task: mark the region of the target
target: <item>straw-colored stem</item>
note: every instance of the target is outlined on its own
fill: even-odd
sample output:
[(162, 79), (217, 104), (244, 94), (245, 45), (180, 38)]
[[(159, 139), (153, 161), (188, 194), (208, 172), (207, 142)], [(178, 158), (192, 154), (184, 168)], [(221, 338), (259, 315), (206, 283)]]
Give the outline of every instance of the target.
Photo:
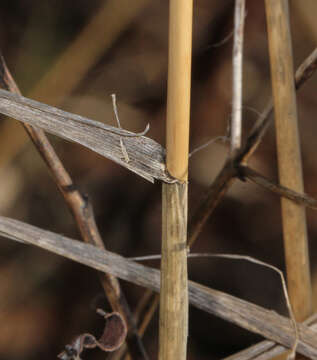
[(181, 181), (187, 181), (188, 163), (189, 135), (190, 97), (191, 73), (191, 56), (192, 34), (192, 14), (193, 0), (170, 0), (169, 40), (168, 79), (167, 116), (166, 132), (167, 168), (170, 174)]
[[(269, 45), (274, 106), (278, 156), (278, 163), (280, 184), (300, 193), (304, 193), (303, 184), (301, 158), (297, 119), (297, 113), (294, 80), (291, 39), (289, 21), (288, 0), (266, 0), (267, 26)], [(281, 203), (282, 207), (283, 232), (287, 275), (288, 287), (291, 301), (296, 319), (301, 322), (312, 313), (312, 297), (310, 277), (305, 207), (282, 197)]]
[(166, 163), (168, 172), (178, 181), (174, 184), (163, 184), (162, 201), (162, 250), (161, 273), (160, 312), (159, 339), (159, 360), (185, 360), (186, 356), (188, 325), (188, 296), (187, 263), (187, 190), (188, 164), (189, 136), (190, 101), (191, 69), (192, 20), (193, 0), (170, 0), (168, 83), (166, 142), (167, 156)]

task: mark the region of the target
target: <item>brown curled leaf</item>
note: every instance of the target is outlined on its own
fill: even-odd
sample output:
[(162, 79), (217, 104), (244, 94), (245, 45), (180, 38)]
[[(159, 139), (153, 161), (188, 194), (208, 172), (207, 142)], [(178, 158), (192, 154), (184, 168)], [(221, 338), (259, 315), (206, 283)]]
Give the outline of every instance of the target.
[(97, 309), (97, 313), (103, 316), (105, 320), (105, 326), (102, 335), (98, 341), (92, 334), (86, 333), (80, 335), (75, 338), (71, 344), (65, 346), (65, 350), (57, 356), (59, 359), (66, 360), (79, 360), (82, 358), (80, 356), (84, 349), (90, 349), (98, 347), (103, 351), (107, 352), (111, 352), (116, 350), (122, 345), (125, 340), (127, 332), (127, 328), (124, 320), (121, 315), (117, 312), (107, 313), (100, 309)]
[(114, 351), (118, 349), (122, 345), (125, 340), (127, 333), (127, 327), (125, 322), (119, 312), (105, 313), (102, 309), (97, 309), (97, 313), (103, 316), (106, 322), (103, 333), (97, 343), (97, 345), (101, 350), (106, 351)]

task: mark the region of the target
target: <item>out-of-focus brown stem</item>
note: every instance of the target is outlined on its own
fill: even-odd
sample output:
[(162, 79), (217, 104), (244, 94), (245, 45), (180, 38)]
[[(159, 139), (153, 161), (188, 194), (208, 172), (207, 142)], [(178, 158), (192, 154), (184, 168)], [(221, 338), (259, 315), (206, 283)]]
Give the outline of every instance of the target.
[(304, 193), (299, 193), (291, 189), (276, 183), (270, 180), (249, 167), (247, 166), (239, 166), (238, 170), (239, 176), (243, 181), (247, 180), (256, 184), (268, 190), (277, 194), (282, 197), (284, 197), (296, 203), (310, 208), (316, 210), (317, 208), (317, 200), (311, 197)]
[[(65, 201), (72, 213), (81, 235), (84, 241), (104, 249), (105, 247), (98, 230), (95, 220), (92, 207), (88, 200), (84, 198), (74, 184), (70, 176), (64, 167), (47, 138), (45, 134), (42, 130), (26, 124), (22, 124), (50, 170), (53, 178), (63, 196)], [(134, 357), (134, 359), (148, 359), (132, 315), (124, 295), (121, 290), (118, 279), (113, 276), (108, 274), (100, 274), (100, 279), (106, 295), (113, 310), (121, 313), (128, 325), (129, 332), (127, 338), (128, 347), (130, 352)], [(1, 56), (0, 63), (0, 85), (7, 90), (19, 94), (21, 93), (9, 71), (5, 63), (3, 56)]]

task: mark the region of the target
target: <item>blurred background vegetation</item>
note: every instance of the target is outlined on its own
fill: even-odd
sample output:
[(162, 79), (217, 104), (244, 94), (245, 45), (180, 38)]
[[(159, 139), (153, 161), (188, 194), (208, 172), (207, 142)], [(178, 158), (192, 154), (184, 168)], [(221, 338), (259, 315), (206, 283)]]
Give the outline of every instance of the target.
[[(149, 136), (164, 145), (167, 65), (168, 0), (162, 0), (80, 0), (76, 1), (2, 0), (0, 4), (0, 48), (15, 79), (25, 96), (110, 124), (115, 125), (110, 95), (116, 92), (120, 119), (124, 128), (133, 131), (142, 131), (148, 121), (151, 126)], [(1, 239), (0, 250), (0, 359), (53, 359), (74, 336), (87, 331), (97, 333), (102, 325), (94, 312), (97, 306), (109, 309), (95, 271), (40, 250)], [(138, 256), (159, 253), (161, 217), (160, 184), (153, 185), (98, 155), (79, 146), (50, 136), (57, 152), (81, 191), (91, 198), (100, 230), (107, 248), (125, 256)], [(231, 106), (231, 71), (232, 39), (228, 38), (233, 27), (233, 1), (195, 0), (194, 15), (191, 150), (217, 136), (226, 134)], [(0, 213), (40, 227), (78, 239), (79, 235), (73, 220), (46, 167), (18, 122), (2, 117), (0, 123)], [(218, 252), (248, 254), (284, 269), (279, 197), (248, 183), (235, 183), (210, 220), (191, 252)], [(285, 314), (286, 310), (278, 276), (266, 269), (240, 261), (208, 259), (190, 259), (188, 275), (191, 279)], [(248, 0), (245, 36), (243, 110), (244, 136), (249, 131), (271, 94), (264, 7), (263, 1)], [(191, 307), (188, 359), (220, 359), (261, 339), (256, 336)], [(317, 166), (316, 145), (317, 83), (315, 75), (297, 94), (306, 192), (317, 199)], [(193, 212), (224, 162), (228, 149), (224, 143), (216, 143), (194, 155), (190, 161), (189, 214)], [(313, 0), (291, 0), (290, 4), (295, 68), (317, 46), (317, 2)], [(276, 154), (274, 129), (272, 126), (249, 164), (272, 179), (277, 179)], [(315, 309), (317, 304), (316, 238), (317, 230), (316, 213), (307, 210)], [(152, 360), (157, 357), (157, 314), (145, 334), (144, 341)], [(133, 310), (145, 290), (122, 281), (124, 291)], [(94, 351), (83, 356), (88, 359), (100, 359), (108, 356)], [(159, 263), (153, 260), (149, 265), (158, 267)]]

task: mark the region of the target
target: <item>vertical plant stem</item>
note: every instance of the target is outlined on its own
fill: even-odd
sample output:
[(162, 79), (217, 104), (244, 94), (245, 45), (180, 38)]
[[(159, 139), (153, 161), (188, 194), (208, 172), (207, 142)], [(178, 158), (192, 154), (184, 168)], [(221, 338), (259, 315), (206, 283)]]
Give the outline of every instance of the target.
[(160, 308), (159, 337), (159, 360), (186, 360), (186, 355), (188, 328), (188, 295), (187, 272), (187, 252), (186, 248), (187, 232), (187, 183), (178, 183), (169, 185), (164, 184), (162, 195), (163, 199), (162, 206), (163, 215), (162, 224), (163, 229), (162, 240), (161, 279)]
[[(300, 193), (304, 193), (303, 183), (299, 136), (298, 131), (297, 114), (293, 68), (291, 37), (290, 33), (288, 0), (265, 0), (266, 9), (272, 82), (278, 154), (278, 163), (280, 184)], [(297, 321), (302, 321), (312, 313), (312, 297), (309, 264), (305, 207), (282, 197), (281, 201), (282, 211), (283, 231), (288, 287), (293, 310)]]
[(233, 95), (231, 130), (231, 143), (230, 145), (231, 155), (234, 156), (236, 152), (240, 149), (241, 145), (242, 123), (242, 85), (243, 63), (243, 36), (245, 13), (245, 0), (236, 0), (235, 4), (234, 27), (234, 31), (233, 62)]
[(166, 163), (168, 172), (178, 181), (174, 184), (163, 184), (162, 198), (162, 249), (161, 272), (160, 313), (159, 338), (159, 360), (186, 360), (187, 337), (188, 331), (188, 300), (187, 267), (187, 192), (189, 137), (190, 100), (191, 69), (192, 31), (192, 22), (193, 0), (170, 0), (169, 29), (168, 89), (166, 142), (167, 156)]

